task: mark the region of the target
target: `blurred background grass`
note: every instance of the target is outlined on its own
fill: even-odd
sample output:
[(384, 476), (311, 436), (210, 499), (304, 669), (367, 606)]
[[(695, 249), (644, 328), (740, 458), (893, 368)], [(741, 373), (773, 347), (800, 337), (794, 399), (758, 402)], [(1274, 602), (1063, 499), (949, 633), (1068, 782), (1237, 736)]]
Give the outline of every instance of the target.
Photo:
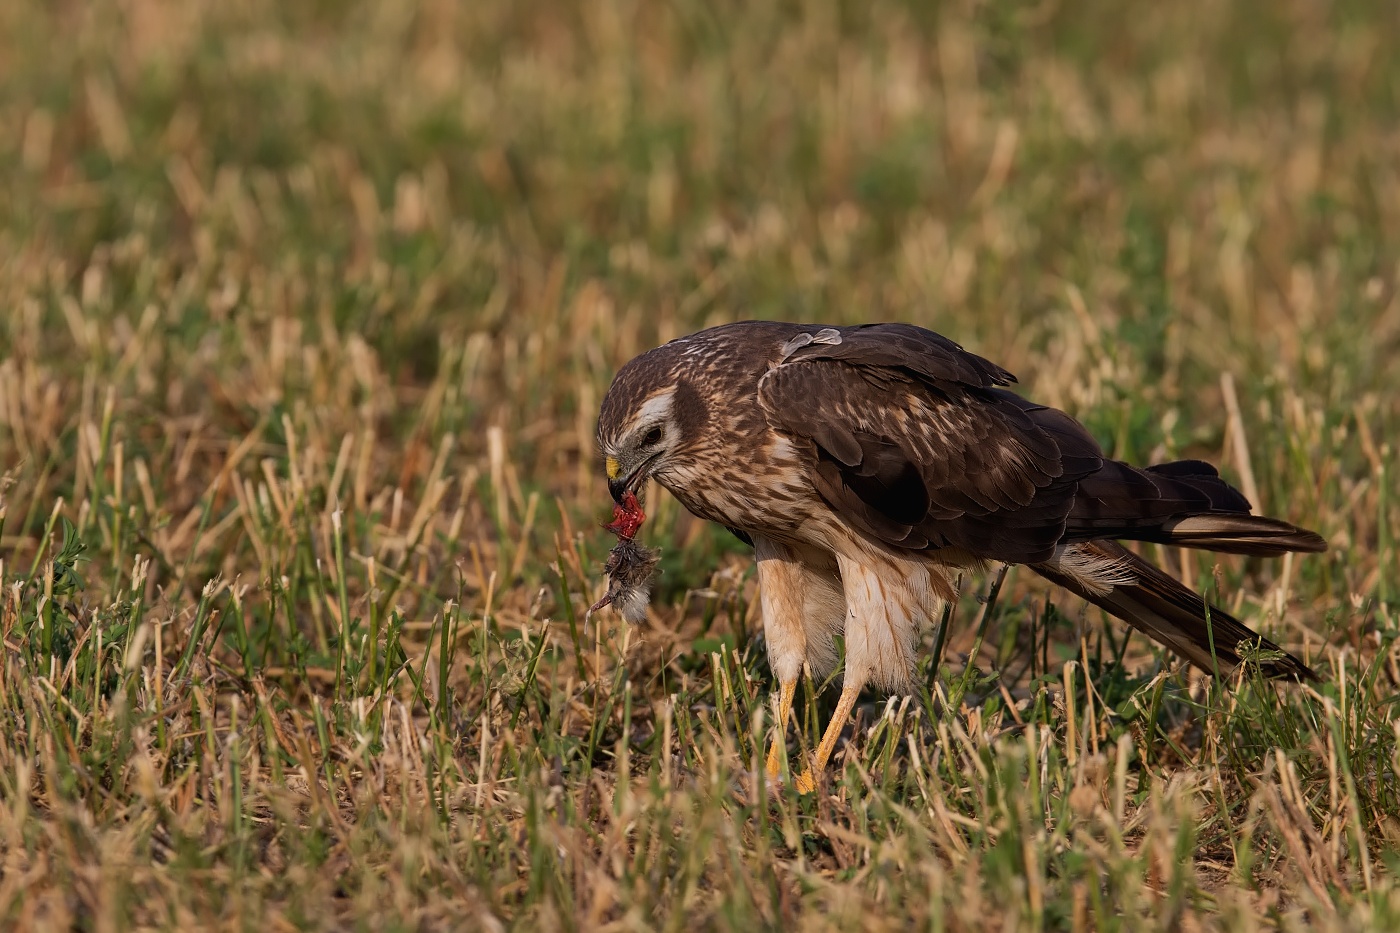
[[(653, 925), (686, 912), (713, 926), (931, 923), (1076, 927), (1372, 922), (1397, 904), (1384, 871), (1400, 808), (1392, 799), (1396, 487), (1393, 462), (1400, 342), (1400, 9), (1390, 2), (971, 3), (315, 2), (127, 0), (0, 6), (0, 580), (5, 638), (3, 916), (31, 925), (113, 928), (193, 922), (264, 926)], [(744, 766), (765, 675), (747, 559), (731, 541), (661, 504), (647, 532), (667, 550), (655, 624), (634, 633), (576, 618), (597, 590), (606, 506), (591, 440), (598, 400), (616, 366), (661, 339), (748, 316), (835, 322), (902, 320), (933, 327), (1018, 373), (1027, 394), (1080, 416), (1118, 457), (1215, 459), (1266, 511), (1322, 531), (1331, 554), (1277, 565), (1228, 560), (1224, 600), (1335, 675), (1325, 701), (1246, 688), (1240, 707), (1180, 675), (1153, 679), (1163, 659), (1062, 597), (1062, 618), (1013, 575), (980, 655), (1042, 724), (1041, 745), (973, 724), (1020, 713), (933, 709), (925, 723), (965, 733), (969, 758), (923, 758), (862, 732), (865, 764), (903, 775), (871, 803), (856, 792), (837, 805), (786, 800), (776, 814), (720, 793)], [(918, 783), (921, 766), (967, 779), (1000, 762), (1064, 779), (1021, 857), (1017, 791), (986, 809)], [(1121, 735), (1134, 737), (1131, 799), (1103, 800), (1117, 842), (1076, 834), (1073, 788), (1108, 788)], [(1128, 723), (1111, 710), (1146, 683), (1157, 724)], [(1213, 776), (1230, 738), (1247, 746), (1228, 788)], [(1302, 762), (1298, 793), (1274, 772), (1273, 745)], [(1214, 563), (1166, 558), (1193, 582), (1209, 582)], [(628, 798), (631, 766), (657, 796)], [(1314, 728), (1273, 721), (1277, 702)], [(974, 639), (969, 621), (951, 641), (966, 656)], [(1081, 679), (1047, 684), (1077, 657)], [(689, 885), (661, 883), (674, 857)]]

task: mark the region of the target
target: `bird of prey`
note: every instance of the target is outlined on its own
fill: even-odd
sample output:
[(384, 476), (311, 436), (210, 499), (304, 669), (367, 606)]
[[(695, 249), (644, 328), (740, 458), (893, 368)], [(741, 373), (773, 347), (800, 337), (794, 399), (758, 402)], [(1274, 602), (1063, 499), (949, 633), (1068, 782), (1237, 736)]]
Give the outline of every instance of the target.
[(695, 515), (729, 529), (754, 547), (769, 664), (778, 683), (777, 734), (766, 767), (775, 779), (798, 678), (806, 668), (818, 683), (837, 667), (836, 635), (844, 636), (845, 662), (841, 700), (808, 769), (795, 782), (806, 793), (823, 770), (861, 689), (867, 684), (891, 693), (910, 693), (919, 628), (955, 596), (956, 575), (995, 563), (1020, 564), (1116, 616), (1209, 673), (1228, 674), (1249, 656), (1267, 676), (1314, 679), (1310, 668), (1118, 542), (1124, 539), (1251, 555), (1324, 551), (1327, 543), (1316, 534), (1286, 522), (1250, 514), (1251, 504), (1206, 462), (1183, 460), (1140, 468), (1109, 459), (1084, 427), (1062, 411), (1030, 402), (1006, 388), (1016, 377), (938, 333), (899, 322), (845, 327), (750, 321), (707, 329), (641, 354), (619, 370), (602, 403), (597, 436), (612, 497), (621, 504), (653, 477)]

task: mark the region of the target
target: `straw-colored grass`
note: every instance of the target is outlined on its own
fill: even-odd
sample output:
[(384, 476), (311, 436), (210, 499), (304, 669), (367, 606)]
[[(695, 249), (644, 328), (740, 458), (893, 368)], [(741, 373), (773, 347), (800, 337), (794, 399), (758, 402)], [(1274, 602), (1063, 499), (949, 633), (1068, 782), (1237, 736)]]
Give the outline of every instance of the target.
[[(1396, 687), (1400, 680), (1394, 433), (1400, 425), (1400, 25), (1392, 2), (760, 3), (381, 0), (371, 3), (175, 0), (69, 3), (23, 0), (0, 7), (0, 927), (14, 929), (782, 929), (1351, 930), (1400, 924)], [(749, 555), (656, 491), (646, 540), (664, 548), (664, 571), (649, 623), (627, 632), (611, 613), (581, 617), (600, 590), (608, 505), (591, 440), (596, 408), (612, 372), (636, 351), (704, 325), (747, 317), (908, 321), (936, 328), (1019, 373), (1025, 392), (1080, 416), (1116, 455), (1141, 462), (1191, 455), (1218, 461), (1263, 510), (1321, 531), (1333, 549), (1277, 562), (1151, 552), (1325, 673), (1318, 689), (1206, 681), (1117, 624), (1013, 570), (994, 603), (978, 602), (990, 581), (966, 580), (941, 671), (924, 668), (921, 696), (863, 704), (822, 794), (771, 793), (754, 772), (768, 731), (768, 681)], [(807, 690), (794, 755), (812, 746), (834, 697)]]

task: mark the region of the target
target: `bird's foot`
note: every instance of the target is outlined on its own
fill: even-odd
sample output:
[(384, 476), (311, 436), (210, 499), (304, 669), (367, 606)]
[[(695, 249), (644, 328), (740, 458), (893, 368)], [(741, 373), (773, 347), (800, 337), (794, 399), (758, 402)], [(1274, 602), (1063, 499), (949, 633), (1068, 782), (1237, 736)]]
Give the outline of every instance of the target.
[(768, 779), (773, 782), (781, 782), (782, 774), (782, 762), (781, 757), (777, 743), (774, 743), (771, 747), (765, 763), (765, 768)]
[[(775, 744), (770, 750), (764, 766), (765, 783), (771, 793), (779, 792), (788, 782), (789, 774), (784, 772), (782, 756), (778, 748)], [(801, 795), (806, 795), (813, 791), (816, 784), (811, 767), (804, 767), (801, 773), (792, 778), (793, 785)]]

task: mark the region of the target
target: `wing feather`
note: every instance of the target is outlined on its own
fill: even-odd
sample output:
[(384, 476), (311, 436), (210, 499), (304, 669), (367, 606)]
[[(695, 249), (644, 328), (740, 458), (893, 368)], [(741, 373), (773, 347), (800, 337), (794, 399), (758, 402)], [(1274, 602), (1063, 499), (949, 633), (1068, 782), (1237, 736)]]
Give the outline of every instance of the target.
[(1014, 375), (986, 359), (971, 353), (949, 338), (913, 325), (898, 323), (879, 323), (837, 329), (841, 338), (837, 343), (810, 343), (788, 355), (788, 360), (821, 359), (847, 362), (868, 370), (867, 378), (880, 378), (879, 369), (889, 373), (906, 373), (935, 385), (973, 387), (1007, 386), (1016, 382)]
[(1107, 458), (1087, 430), (1067, 414), (1027, 400), (1002, 387), (1015, 381), (1013, 375), (940, 335), (910, 325), (880, 324), (830, 330), (827, 339), (797, 344), (759, 380), (759, 399), (768, 421), (810, 454), (816, 488), (830, 507), (857, 528), (887, 545), (917, 550), (955, 546), (987, 559), (1027, 564), (1047, 560), (1058, 544), (1117, 537), (1257, 554), (1325, 548), (1322, 538), (1289, 524), (1250, 515), (1250, 503), (1206, 462), (1185, 460), (1140, 469)]
[(842, 330), (840, 343), (809, 344), (794, 351), (760, 380), (759, 397), (771, 424), (810, 445), (817, 487), (829, 505), (855, 526), (885, 543), (908, 549), (956, 546), (990, 558), (1019, 562), (1045, 559), (1064, 535), (1078, 480), (1103, 464), (1096, 442), (1068, 416), (1029, 403), (1001, 387), (1015, 380), (1011, 374), (939, 335), (906, 325), (873, 325)]

